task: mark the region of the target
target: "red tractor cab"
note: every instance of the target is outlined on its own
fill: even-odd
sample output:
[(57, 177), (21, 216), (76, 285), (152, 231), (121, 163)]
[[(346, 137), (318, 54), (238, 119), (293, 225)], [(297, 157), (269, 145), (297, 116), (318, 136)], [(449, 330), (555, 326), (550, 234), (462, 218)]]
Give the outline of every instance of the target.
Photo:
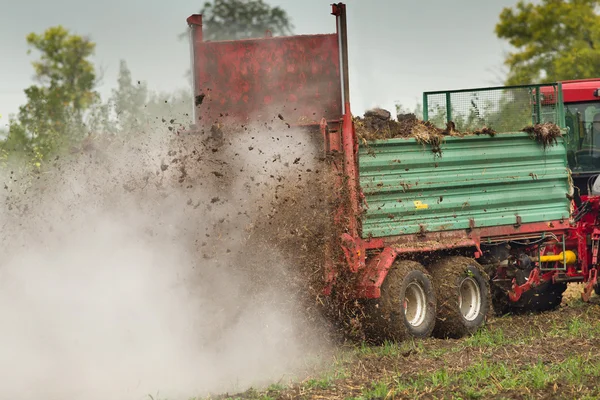
[[(568, 161), (572, 174), (575, 186), (579, 189), (581, 195), (587, 194), (595, 178), (600, 172), (600, 78), (593, 79), (561, 81), (562, 94), (566, 128), (568, 132), (565, 138), (568, 152)], [(542, 108), (553, 109), (557, 106), (557, 100), (552, 87), (542, 87), (541, 92), (543, 96)]]

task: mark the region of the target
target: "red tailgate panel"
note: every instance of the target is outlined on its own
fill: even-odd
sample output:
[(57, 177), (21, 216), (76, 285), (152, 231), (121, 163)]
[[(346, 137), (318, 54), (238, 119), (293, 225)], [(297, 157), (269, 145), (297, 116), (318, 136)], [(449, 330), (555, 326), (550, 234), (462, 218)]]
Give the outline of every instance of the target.
[(195, 96), (203, 101), (195, 107), (197, 122), (201, 124), (230, 121), (243, 123), (250, 120), (269, 121), (281, 115), (289, 124), (305, 124), (318, 123), (322, 118), (338, 120), (342, 113), (339, 49), (337, 34), (325, 34), (213, 42), (196, 42), (194, 50)]

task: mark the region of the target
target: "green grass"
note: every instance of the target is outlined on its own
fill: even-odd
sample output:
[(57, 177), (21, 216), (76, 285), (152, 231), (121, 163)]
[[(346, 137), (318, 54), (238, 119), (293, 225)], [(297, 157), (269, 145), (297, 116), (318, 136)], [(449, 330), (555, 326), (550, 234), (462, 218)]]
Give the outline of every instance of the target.
[(471, 336), (466, 338), (463, 343), (463, 347), (495, 347), (505, 345), (511, 342), (504, 334), (503, 330), (499, 329), (491, 330), (487, 328), (482, 328), (475, 333)]
[(576, 317), (568, 321), (567, 321), (565, 325), (561, 326), (554, 324), (552, 329), (548, 333), (549, 337), (562, 338), (595, 338), (600, 337), (600, 322), (591, 322), (578, 317)]
[(327, 378), (315, 379), (311, 379), (306, 382), (305, 387), (309, 389), (326, 389), (330, 388), (331, 385), (332, 387), (333, 382), (328, 376)]
[(387, 383), (383, 381), (372, 383), (370, 388), (363, 389), (362, 395), (356, 400), (373, 400), (386, 399), (390, 393), (390, 390)]
[(384, 381), (377, 381), (372, 383), (367, 387), (362, 390), (361, 396), (355, 397), (349, 397), (345, 400), (383, 400), (389, 397), (393, 392), (393, 390), (390, 390), (388, 383)]
[[(540, 360), (530, 364), (517, 365), (514, 360), (504, 361), (491, 361), (484, 357), (464, 367), (457, 365), (450, 365), (427, 373), (411, 374), (403, 373), (401, 366), (393, 373), (379, 380), (375, 380), (365, 386), (358, 397), (349, 397), (348, 400), (381, 400), (394, 397), (409, 398), (417, 398), (425, 393), (430, 393), (434, 398), (436, 393), (452, 393), (455, 398), (468, 399), (502, 398), (503, 394), (508, 395), (517, 391), (527, 398), (535, 398), (531, 391), (538, 390), (552, 391), (557, 381), (562, 386), (566, 385), (580, 391), (578, 398), (597, 398), (597, 394), (581, 389), (586, 384), (592, 384), (600, 378), (600, 361), (591, 355), (580, 355), (569, 356), (561, 362), (545, 363)], [(321, 377), (305, 381), (301, 386), (301, 390), (307, 393), (322, 390), (327, 391), (335, 389), (337, 381), (350, 377), (348, 371), (337, 369)], [(269, 400), (278, 398), (288, 387), (278, 384), (273, 384), (263, 393), (251, 388), (238, 398), (246, 400)], [(378, 353), (375, 348), (372, 352), (363, 347), (361, 351), (371, 354)], [(385, 354), (396, 354), (389, 348), (381, 351)]]
[(271, 384), (267, 389), (267, 391), (277, 392), (282, 390), (286, 389), (286, 386), (278, 383), (274, 383), (276, 384)]
[(400, 355), (419, 351), (419, 348), (415, 341), (408, 340), (408, 341), (397, 343), (389, 341), (386, 341), (382, 344), (378, 346), (369, 346), (368, 344), (363, 342), (356, 350), (356, 353), (363, 356), (368, 355), (373, 355), (383, 357), (396, 357)]
[(338, 364), (333, 368), (329, 371), (323, 374), (318, 378), (309, 379), (305, 382), (304, 387), (311, 390), (322, 390), (329, 389), (335, 386), (335, 382), (338, 380), (345, 379), (349, 377), (349, 373), (343, 366)]
[(539, 361), (533, 365), (516, 366), (512, 363), (500, 362), (489, 362), (484, 359), (462, 370), (441, 369), (430, 373), (413, 376), (398, 376), (393, 379), (396, 395), (416, 395), (420, 393), (451, 388), (457, 393), (461, 393), (468, 398), (483, 398), (497, 395), (503, 392), (520, 388), (541, 389), (551, 386), (558, 381), (575, 386), (579, 386), (586, 382), (595, 382), (600, 375), (600, 360), (592, 360), (579, 355), (568, 358), (562, 362), (554, 364), (545, 364)]

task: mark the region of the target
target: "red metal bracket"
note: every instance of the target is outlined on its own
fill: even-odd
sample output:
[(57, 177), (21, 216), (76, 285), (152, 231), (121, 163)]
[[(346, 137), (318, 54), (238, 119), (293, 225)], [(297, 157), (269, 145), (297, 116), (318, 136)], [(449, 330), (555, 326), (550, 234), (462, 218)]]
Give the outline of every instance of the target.
[(598, 262), (598, 253), (600, 241), (600, 231), (596, 228), (594, 228), (594, 230), (591, 236), (592, 244), (592, 267), (596, 267)]
[(320, 122), (320, 128), (321, 132), (324, 142), (324, 150), (326, 156), (333, 153), (341, 153), (341, 139), (339, 129), (339, 121), (332, 131), (329, 126), (328, 121), (323, 117)]
[(332, 8), (332, 10), (331, 14), (336, 16), (340, 16), (345, 10), (345, 5), (342, 3), (339, 3), (335, 4), (331, 4)]
[(345, 255), (346, 260), (349, 266), (351, 272), (355, 273), (364, 268), (366, 263), (366, 250), (364, 244), (362, 240), (353, 238), (350, 234), (345, 233), (341, 235), (342, 249)]
[(473, 241), (476, 248), (476, 251), (474, 252), (474, 256), (476, 259), (480, 258), (483, 254), (480, 244), (480, 237), (477, 235), (470, 235)]
[(397, 255), (396, 251), (389, 247), (385, 247), (380, 254), (370, 259), (358, 284), (356, 295), (357, 298), (368, 298), (370, 299), (379, 298), (381, 294), (381, 287)]
[(590, 299), (592, 290), (596, 286), (597, 282), (597, 268), (593, 267), (590, 271), (589, 273), (589, 277), (588, 281), (585, 286), (584, 290), (581, 294), (581, 297), (584, 302), (588, 302)]
[(519, 286), (516, 281), (516, 279), (513, 279), (512, 284), (512, 290), (508, 293), (510, 301), (514, 302), (518, 301), (523, 293), (540, 284), (540, 272), (539, 268), (534, 268), (531, 272), (526, 283)]

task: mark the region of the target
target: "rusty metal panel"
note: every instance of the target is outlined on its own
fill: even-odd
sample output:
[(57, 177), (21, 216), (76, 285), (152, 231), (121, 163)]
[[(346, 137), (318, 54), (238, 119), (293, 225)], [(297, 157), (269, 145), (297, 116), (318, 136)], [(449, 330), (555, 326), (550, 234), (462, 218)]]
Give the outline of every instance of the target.
[(342, 113), (339, 46), (337, 34), (322, 34), (212, 42), (197, 41), (194, 45), (194, 77), (196, 98), (202, 102), (196, 106), (197, 123), (209, 124), (231, 120), (235, 122), (253, 120), (271, 121), (280, 114), (290, 124), (316, 124), (323, 118), (330, 120), (339, 119)]
[(428, 145), (420, 145), (413, 139), (394, 139), (369, 142), (367, 146), (361, 145), (359, 151), (360, 184), (368, 207), (362, 219), (362, 237), (381, 237), (397, 235), (525, 224), (530, 223), (556, 221), (570, 218), (570, 202), (567, 197), (572, 188), (567, 167), (566, 148), (561, 138), (558, 144), (546, 149), (523, 133), (508, 133), (494, 136), (446, 137), (441, 157), (435, 156)]

